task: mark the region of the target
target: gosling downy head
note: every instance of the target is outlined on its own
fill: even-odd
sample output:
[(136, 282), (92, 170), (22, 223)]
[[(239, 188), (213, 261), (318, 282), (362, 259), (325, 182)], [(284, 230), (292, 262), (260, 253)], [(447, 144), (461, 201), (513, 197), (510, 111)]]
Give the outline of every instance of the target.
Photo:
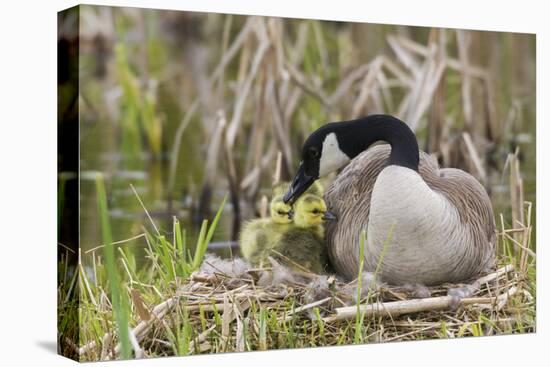
[(294, 223), (297, 227), (306, 228), (322, 225), (324, 220), (333, 220), (335, 219), (334, 215), (327, 210), (326, 204), (322, 197), (312, 194), (305, 194), (296, 202), (294, 210)]
[[(392, 152), (388, 163), (403, 166), (417, 171), (419, 159), (418, 145), (414, 134), (406, 124), (394, 117), (387, 115), (371, 115), (361, 119), (327, 124), (314, 131), (303, 144), (300, 165), (289, 189), (284, 196), (284, 201), (292, 203), (301, 195), (319, 178), (324, 176), (345, 166), (353, 159), (381, 137), (392, 145)], [(397, 140), (405, 143), (398, 146), (391, 143)]]
[(271, 218), (274, 223), (281, 224), (288, 224), (292, 223), (293, 217), (292, 205), (288, 204), (283, 201), (282, 194), (273, 198), (270, 204), (270, 212)]

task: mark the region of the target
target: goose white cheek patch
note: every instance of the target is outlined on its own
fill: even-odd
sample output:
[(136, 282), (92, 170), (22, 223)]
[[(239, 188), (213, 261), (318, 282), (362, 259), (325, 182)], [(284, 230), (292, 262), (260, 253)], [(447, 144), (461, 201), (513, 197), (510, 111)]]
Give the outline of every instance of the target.
[(350, 159), (339, 147), (338, 141), (335, 133), (329, 133), (325, 138), (323, 142), (322, 153), (321, 153), (319, 169), (319, 176), (321, 177), (340, 168), (349, 163)]

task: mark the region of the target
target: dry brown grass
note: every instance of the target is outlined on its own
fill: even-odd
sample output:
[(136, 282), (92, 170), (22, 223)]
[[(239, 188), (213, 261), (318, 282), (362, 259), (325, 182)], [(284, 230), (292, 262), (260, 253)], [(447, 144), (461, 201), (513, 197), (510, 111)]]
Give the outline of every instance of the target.
[[(285, 284), (278, 286), (261, 287), (251, 278), (233, 278), (221, 273), (215, 274), (196, 274), (179, 286), (173, 295), (151, 309), (147, 319), (142, 319), (133, 329), (140, 355), (147, 356), (174, 355), (174, 347), (168, 335), (171, 330), (182, 328), (184, 322), (188, 322), (192, 331), (188, 350), (189, 354), (301, 347), (353, 344), (355, 339), (355, 323), (358, 307), (350, 305), (349, 292), (339, 292), (347, 286), (335, 280), (329, 296), (308, 303), (310, 289), (305, 283)], [(369, 303), (358, 308), (364, 317), (361, 327), (361, 341), (365, 343), (471, 336), (482, 336), (535, 331), (533, 287), (527, 276), (509, 264), (480, 279), (480, 289), (470, 297), (458, 301), (447, 295), (448, 285), (430, 288), (430, 298), (415, 299), (402, 287), (384, 286), (368, 296)], [(111, 346), (92, 343), (79, 350), (85, 359), (93, 356), (108, 360), (119, 355), (120, 349), (108, 334), (103, 339)], [(181, 314), (187, 314), (187, 319), (183, 322)]]
[[(536, 295), (535, 278), (535, 253), (529, 249), (530, 224), (499, 231), (499, 243), (503, 253), (500, 257), (499, 268), (490, 273), (462, 284), (446, 284), (429, 288), (429, 296), (416, 299), (410, 287), (383, 285), (362, 294), (360, 302), (355, 302), (356, 282), (345, 283), (332, 276), (322, 278), (328, 282), (325, 288), (314, 286), (312, 282), (321, 276), (297, 270), (290, 271), (291, 276), (274, 283), (262, 283), (261, 278), (278, 268), (249, 269), (239, 275), (231, 275), (222, 270), (198, 271), (186, 279), (179, 278), (160, 293), (155, 289), (134, 287), (130, 291), (132, 303), (132, 325), (131, 336), (135, 357), (147, 357), (322, 346), (473, 336), (483, 336), (536, 331), (535, 314)], [(82, 360), (88, 360), (120, 358), (121, 348), (110, 330), (95, 340), (73, 347)], [(461, 299), (447, 295), (448, 289), (474, 284), (473, 293)], [(110, 303), (103, 292), (92, 308), (109, 315)], [(526, 216), (530, 215), (530, 204), (526, 203)], [(152, 298), (157, 300), (154, 304), (147, 302)]]

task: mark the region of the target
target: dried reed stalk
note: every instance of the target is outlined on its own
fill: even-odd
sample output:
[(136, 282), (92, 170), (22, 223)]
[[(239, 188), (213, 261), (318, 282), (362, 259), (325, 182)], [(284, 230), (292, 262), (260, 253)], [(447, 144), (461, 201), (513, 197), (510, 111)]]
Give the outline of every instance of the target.
[[(375, 317), (394, 317), (405, 314), (429, 311), (438, 311), (452, 308), (456, 304), (457, 298), (453, 296), (440, 296), (427, 298), (369, 304), (365, 305), (336, 308), (336, 315), (326, 317), (322, 320), (326, 322), (331, 322), (348, 319), (355, 319), (359, 311), (366, 317), (372, 316)], [(465, 305), (484, 303), (496, 304), (504, 299), (507, 300), (509, 296), (515, 294), (517, 289), (511, 289), (504, 294), (495, 297), (475, 298), (465, 298), (460, 300), (460, 304)], [(478, 279), (475, 283), (482, 284), (490, 282), (507, 273), (513, 270), (513, 266), (509, 265), (500, 269), (493, 273)]]
[(487, 176), (486, 171), (483, 164), (480, 156), (475, 146), (469, 133), (467, 132), (463, 132), (462, 136), (467, 149), (468, 155), (474, 167), (478, 177), (483, 183), (487, 183)]
[[(519, 159), (518, 156), (520, 151), (517, 151), (513, 154), (508, 154), (510, 169), (510, 176), (509, 180), (510, 190), (510, 198), (512, 210), (512, 227), (515, 229), (520, 228), (525, 222), (523, 207), (524, 200), (523, 195), (523, 180), (521, 175)], [(514, 238), (518, 241), (520, 241), (519, 234), (514, 232)]]
[(235, 141), (238, 129), (240, 125), (244, 108), (253, 82), (259, 69), (259, 67), (270, 45), (270, 42), (267, 36), (264, 22), (261, 18), (256, 23), (255, 30), (260, 43), (258, 46), (248, 73), (244, 81), (240, 84), (233, 110), (233, 114), (227, 130), (226, 141), (228, 146), (232, 148)]

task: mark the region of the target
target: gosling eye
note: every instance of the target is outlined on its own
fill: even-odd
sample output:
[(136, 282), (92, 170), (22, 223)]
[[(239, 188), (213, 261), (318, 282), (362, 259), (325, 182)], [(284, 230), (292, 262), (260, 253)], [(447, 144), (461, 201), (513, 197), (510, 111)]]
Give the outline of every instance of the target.
[(320, 210), (318, 209), (314, 209), (313, 208), (312, 213), (316, 215), (320, 214)]
[(287, 213), (281, 210), (279, 210), (278, 209), (277, 214), (282, 215), (287, 215)]

